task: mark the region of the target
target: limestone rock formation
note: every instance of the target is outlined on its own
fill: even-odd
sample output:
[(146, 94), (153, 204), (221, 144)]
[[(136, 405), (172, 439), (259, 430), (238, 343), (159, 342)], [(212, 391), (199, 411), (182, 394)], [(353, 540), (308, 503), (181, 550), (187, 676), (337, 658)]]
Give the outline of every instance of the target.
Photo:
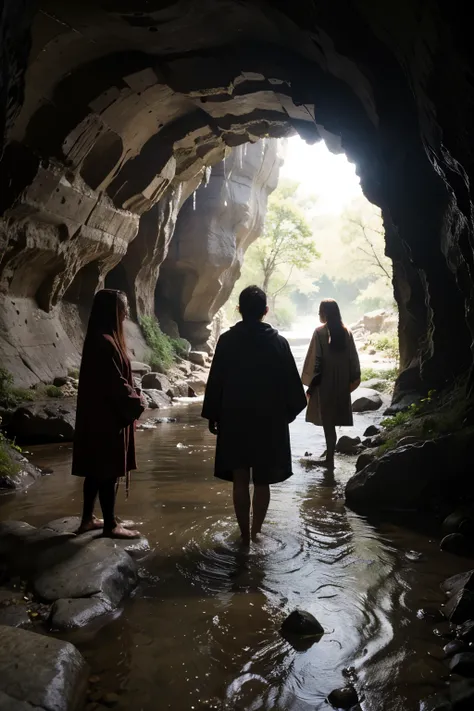
[[(294, 132), (313, 142), (323, 137), (333, 151), (344, 151), (356, 165), (366, 197), (383, 209), (387, 253), (394, 261), (394, 290), (400, 313), (399, 326), (402, 374), (398, 389), (425, 390), (450, 384), (473, 364), (471, 347), (474, 331), (474, 258), (471, 47), (467, 10), (445, 3), (402, 0), (376, 3), (336, 0), (332, 3), (216, 1), (156, 3), (104, 2), (5, 1), (0, 21), (0, 123), (5, 139), (1, 169), (0, 204), (0, 359), (25, 385), (77, 366), (84, 316), (95, 289), (105, 282), (127, 289), (135, 315), (152, 312), (155, 283), (182, 205), (201, 182), (207, 169), (221, 162), (229, 149), (266, 137), (279, 138)], [(187, 268), (179, 267), (196, 306), (181, 296), (181, 320), (201, 339), (197, 324), (205, 324), (227, 289), (227, 274), (236, 266), (227, 259), (228, 269), (212, 301), (202, 283), (195, 291)]]
[(240, 273), (245, 251), (262, 232), (268, 195), (276, 188), (281, 161), (276, 142), (263, 140), (254, 144), (239, 146), (219, 164), (212, 168), (209, 178), (187, 201), (179, 213), (175, 231), (167, 257), (161, 268), (157, 294), (157, 311), (170, 315), (177, 324), (181, 335), (199, 348), (205, 346), (211, 334), (210, 325), (215, 315), (227, 300)]

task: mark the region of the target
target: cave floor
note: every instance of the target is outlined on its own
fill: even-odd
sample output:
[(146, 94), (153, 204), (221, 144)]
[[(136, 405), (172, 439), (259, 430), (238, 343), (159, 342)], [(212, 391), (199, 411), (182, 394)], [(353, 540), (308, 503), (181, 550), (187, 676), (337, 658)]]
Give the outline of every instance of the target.
[[(446, 670), (432, 624), (417, 618), (418, 609), (444, 603), (438, 584), (449, 575), (467, 569), (466, 561), (440, 552), (438, 538), (416, 528), (371, 522), (343, 507), (343, 485), (354, 469), (354, 459), (340, 456), (333, 478), (320, 470), (306, 468), (299, 462), (307, 450), (318, 453), (324, 448), (321, 434), (300, 416), (292, 426), (294, 477), (275, 489), (262, 541), (244, 554), (237, 544), (229, 487), (212, 476), (213, 439), (199, 416), (198, 403), (172, 410), (178, 421), (137, 433), (139, 470), (135, 475), (129, 500), (119, 499), (119, 514), (137, 521), (153, 550), (141, 564), (139, 587), (118, 616), (69, 636), (88, 660), (101, 688), (118, 695), (115, 708), (142, 711), (208, 709), (256, 709), (303, 711), (328, 708), (324, 699), (331, 690), (344, 685), (348, 674), (365, 699), (363, 711), (416, 711), (419, 699), (437, 689)], [(23, 494), (2, 497), (0, 504), (0, 518), (23, 520), (35, 525), (80, 510), (81, 482), (69, 475), (71, 445), (51, 446), (32, 447), (33, 460), (55, 470)], [(306, 651), (296, 651), (278, 635), (281, 621), (295, 606), (315, 613), (327, 633)], [(361, 433), (379, 414), (356, 415), (354, 429), (344, 428), (345, 434)]]

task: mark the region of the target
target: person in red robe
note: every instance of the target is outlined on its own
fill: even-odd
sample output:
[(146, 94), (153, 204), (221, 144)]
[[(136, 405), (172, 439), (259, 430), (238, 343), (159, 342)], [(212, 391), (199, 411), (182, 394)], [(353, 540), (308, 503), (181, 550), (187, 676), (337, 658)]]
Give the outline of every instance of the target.
[[(141, 395), (134, 386), (131, 367), (125, 342), (123, 323), (128, 311), (128, 303), (125, 294), (117, 290), (105, 289), (99, 291), (95, 296), (90, 316), (83, 350), (79, 381), (75, 432), (73, 450), (72, 475), (84, 477), (84, 496), (82, 520), (77, 534), (103, 527), (104, 536), (119, 538), (135, 538), (140, 536), (138, 531), (129, 530), (118, 522), (115, 515), (115, 503), (118, 480), (126, 476), (128, 492), (129, 473), (136, 468), (135, 445), (135, 422), (145, 409)], [(94, 516), (94, 506), (98, 495), (102, 511), (103, 522)]]

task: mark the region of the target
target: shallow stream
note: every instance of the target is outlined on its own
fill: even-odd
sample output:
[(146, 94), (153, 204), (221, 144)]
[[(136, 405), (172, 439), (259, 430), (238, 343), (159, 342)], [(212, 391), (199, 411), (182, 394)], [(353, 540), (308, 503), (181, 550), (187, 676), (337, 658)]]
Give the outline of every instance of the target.
[[(138, 521), (153, 550), (142, 564), (140, 587), (113, 621), (97, 629), (81, 632), (71, 638), (86, 656), (104, 689), (120, 693), (119, 711), (201, 711), (212, 708), (245, 711), (316, 711), (329, 708), (324, 699), (331, 690), (344, 685), (348, 673), (364, 693), (363, 711), (416, 711), (419, 699), (436, 689), (447, 669), (439, 659), (441, 647), (430, 624), (417, 618), (417, 609), (443, 602), (438, 583), (444, 578), (467, 568), (467, 562), (440, 552), (437, 536), (393, 524), (371, 523), (343, 506), (343, 485), (354, 470), (354, 459), (340, 457), (333, 477), (318, 469), (307, 470), (299, 461), (306, 451), (322, 453), (325, 445), (320, 431), (299, 417), (292, 427), (294, 477), (272, 489), (272, 502), (262, 541), (245, 554), (238, 546), (229, 485), (212, 477), (214, 439), (199, 416), (199, 403), (175, 408), (171, 414), (179, 421), (137, 433), (139, 470), (134, 476), (129, 502), (119, 501), (118, 515)], [(34, 461), (55, 470), (24, 493), (1, 498), (0, 518), (29, 521), (33, 526), (80, 510), (82, 482), (69, 475), (71, 445), (32, 447)], [(278, 635), (281, 621), (295, 606), (313, 612), (327, 631), (322, 640), (305, 651), (296, 651)], [(353, 432), (361, 434), (375, 416), (357, 414)], [(300, 362), (304, 345), (294, 345), (295, 355)]]

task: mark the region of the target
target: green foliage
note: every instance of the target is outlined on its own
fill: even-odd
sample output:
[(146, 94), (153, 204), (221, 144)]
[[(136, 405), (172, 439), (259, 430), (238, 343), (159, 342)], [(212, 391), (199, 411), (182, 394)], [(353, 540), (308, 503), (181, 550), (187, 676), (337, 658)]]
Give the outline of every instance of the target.
[(9, 451), (9, 444), (5, 437), (0, 433), (0, 479), (4, 477), (9, 477), (15, 475), (19, 470), (19, 466), (12, 458)]
[(420, 406), (414, 403), (405, 411), (398, 412), (392, 416), (386, 418), (381, 421), (381, 426), (390, 431), (391, 430), (397, 427), (402, 427), (410, 423), (420, 412)]
[(383, 352), (388, 357), (396, 360), (399, 355), (399, 343), (397, 334), (393, 333), (379, 333), (371, 336), (368, 340), (368, 344), (377, 350)]
[(170, 339), (173, 349), (176, 355), (180, 357), (186, 357), (189, 353), (191, 349), (191, 344), (186, 339), (180, 338), (176, 338), (174, 339)]
[(398, 374), (398, 368), (384, 369), (377, 369), (370, 367), (366, 367), (361, 369), (361, 380), (365, 381), (377, 378), (388, 381), (393, 381), (397, 378)]
[(15, 408), (22, 402), (27, 401), (31, 401), (35, 399), (35, 393), (31, 390), (20, 388), (14, 386), (13, 376), (4, 368), (0, 366), (0, 407), (9, 408)]
[(381, 445), (377, 448), (377, 455), (380, 456), (395, 448), (396, 448), (398, 441), (394, 438), (392, 438), (387, 440)]
[(190, 344), (184, 339), (173, 339), (162, 332), (158, 320), (153, 317), (145, 316), (140, 319), (140, 325), (144, 335), (147, 344), (150, 350), (148, 357), (148, 362), (152, 369), (161, 372), (165, 372), (170, 369), (177, 356), (186, 356), (190, 349)]
[(68, 376), (76, 380), (80, 379), (79, 378), (79, 373), (80, 373), (79, 369), (75, 368), (68, 370)]
[(46, 395), (49, 397), (54, 398), (60, 398), (64, 396), (64, 394), (60, 388), (54, 385), (47, 385), (44, 390)]

